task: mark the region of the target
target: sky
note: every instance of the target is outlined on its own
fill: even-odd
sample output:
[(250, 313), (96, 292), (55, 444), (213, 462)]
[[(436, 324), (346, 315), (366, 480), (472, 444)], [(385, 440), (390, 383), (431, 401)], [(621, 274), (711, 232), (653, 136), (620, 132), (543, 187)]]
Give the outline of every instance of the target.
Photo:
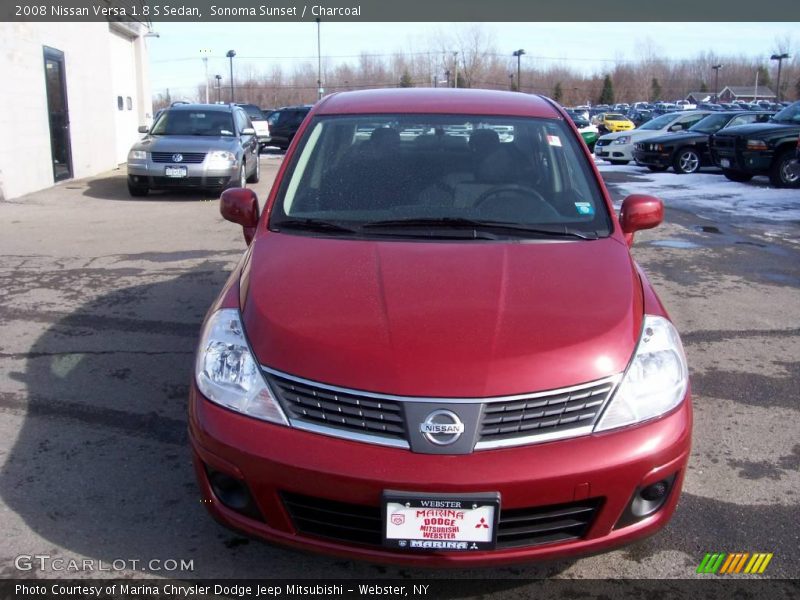
[[(720, 55), (768, 56), (776, 50), (776, 40), (791, 37), (793, 54), (800, 50), (799, 23), (576, 23), (487, 23), (478, 25), (489, 37), (498, 53), (507, 54), (512, 65), (511, 51), (520, 48), (526, 49), (522, 67), (552, 63), (563, 64), (585, 73), (601, 72), (616, 62), (637, 60), (643, 46), (649, 40), (669, 59), (690, 58), (708, 50)], [(290, 71), (295, 64), (305, 62), (316, 65), (317, 32), (315, 23), (174, 23), (158, 22), (153, 27), (160, 37), (148, 37), (152, 88), (154, 95), (169, 88), (173, 99), (185, 94), (194, 95), (198, 84), (204, 80), (200, 49), (210, 49), (209, 75), (221, 74), (227, 82), (229, 65), (225, 55), (229, 49), (235, 49), (234, 69), (248, 63), (258, 70), (268, 71), (277, 64)], [(321, 48), (324, 64), (332, 66), (340, 62), (353, 62), (360, 53), (391, 55), (398, 52), (426, 51), (435, 45), (436, 40), (470, 28), (473, 24), (425, 23), (323, 23), (321, 27)]]

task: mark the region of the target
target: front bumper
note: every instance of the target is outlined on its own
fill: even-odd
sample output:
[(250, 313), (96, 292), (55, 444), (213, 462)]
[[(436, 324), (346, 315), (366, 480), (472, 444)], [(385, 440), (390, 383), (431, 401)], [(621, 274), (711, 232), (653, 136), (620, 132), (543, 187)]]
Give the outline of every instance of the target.
[(774, 152), (770, 150), (764, 151), (743, 151), (738, 149), (713, 147), (711, 149), (711, 157), (712, 161), (715, 165), (724, 169), (756, 175), (761, 174), (767, 174), (770, 169), (774, 155)]
[[(652, 422), (611, 432), (516, 448), (475, 452), (465, 455), (430, 455), (335, 438), (262, 422), (219, 407), (203, 397), (193, 383), (190, 393), (190, 437), (202, 501), (215, 518), (230, 527), (285, 545), (367, 561), (432, 566), (474, 566), (512, 563), (604, 551), (656, 532), (668, 522), (677, 503), (690, 450), (691, 408), (688, 392), (685, 401), (671, 413)], [(408, 552), (386, 548), (377, 543), (359, 542), (311, 533), (291, 517), (286, 495), (314, 498), (338, 506), (353, 506), (374, 515), (379, 510), (381, 495), (385, 489), (408, 491), (449, 493), (500, 492), (502, 525), (504, 511), (593, 501), (598, 507), (581, 538), (475, 552), (434, 551)], [(635, 493), (643, 487), (673, 476), (675, 480), (664, 504), (656, 513), (624, 526), (618, 525)], [(213, 493), (208, 473), (221, 472), (246, 484), (253, 504), (246, 510), (235, 510), (226, 505)]]
[(605, 160), (633, 160), (633, 144), (618, 144), (612, 143), (601, 146), (599, 140), (595, 147), (595, 156)]
[[(141, 186), (146, 186), (152, 189), (169, 188), (219, 188), (227, 186), (231, 179), (237, 177), (239, 172), (239, 165), (237, 164), (229, 168), (215, 169), (208, 168), (204, 163), (196, 164), (164, 163), (156, 163), (148, 160), (139, 162), (129, 162), (127, 166), (128, 180), (132, 185)], [(166, 167), (186, 167), (186, 177), (170, 177), (166, 175)]]
[(659, 152), (649, 151), (633, 150), (633, 157), (637, 164), (648, 166), (665, 167), (671, 166), (672, 162), (672, 154), (669, 152)]

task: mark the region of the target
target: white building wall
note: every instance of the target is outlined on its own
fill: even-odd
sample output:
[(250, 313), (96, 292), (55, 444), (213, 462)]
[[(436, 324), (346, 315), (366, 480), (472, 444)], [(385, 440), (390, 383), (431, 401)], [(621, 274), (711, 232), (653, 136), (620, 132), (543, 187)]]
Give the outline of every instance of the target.
[[(114, 168), (118, 165), (116, 116), (117, 100), (113, 82), (112, 41), (119, 35), (111, 32), (108, 23), (0, 23), (0, 71), (3, 75), (3, 84), (0, 88), (0, 129), (3, 141), (0, 145), (0, 199), (9, 199), (54, 185), (47, 102), (45, 87), (43, 47), (47, 46), (64, 52), (67, 96), (70, 124), (73, 178), (83, 178)], [(146, 99), (137, 87), (134, 105), (135, 118), (130, 140), (136, 140), (135, 127), (147, 123), (152, 107), (148, 89)], [(140, 85), (147, 75), (138, 72), (137, 63), (146, 63), (146, 49), (143, 41), (132, 38), (130, 43), (137, 57), (126, 69), (129, 80)]]

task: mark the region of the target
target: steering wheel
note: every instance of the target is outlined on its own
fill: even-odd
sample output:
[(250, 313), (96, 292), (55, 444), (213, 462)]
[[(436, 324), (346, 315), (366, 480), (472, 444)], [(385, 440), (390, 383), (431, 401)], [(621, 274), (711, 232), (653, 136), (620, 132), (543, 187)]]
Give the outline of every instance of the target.
[(525, 200), (525, 205), (520, 209), (526, 212), (531, 208), (530, 200), (535, 200), (538, 205), (536, 209), (544, 213), (542, 216), (551, 217), (557, 220), (561, 218), (559, 214), (547, 201), (539, 192), (532, 188), (515, 184), (502, 184), (493, 187), (480, 194), (473, 204), (473, 208), (480, 208), (491, 198), (505, 194), (515, 195), (519, 198)]

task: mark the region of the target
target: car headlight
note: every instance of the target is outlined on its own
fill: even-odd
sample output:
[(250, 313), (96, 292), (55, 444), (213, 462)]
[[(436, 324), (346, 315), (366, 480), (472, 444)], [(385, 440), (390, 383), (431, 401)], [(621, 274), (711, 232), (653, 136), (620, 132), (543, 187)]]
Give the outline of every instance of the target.
[(221, 309), (212, 315), (206, 324), (202, 334), (195, 365), (195, 376), (198, 387), (204, 396), (213, 402), (248, 416), (288, 426), (288, 422), (277, 401), (270, 391), (246, 340), (239, 311), (235, 309)]
[(613, 143), (621, 145), (630, 143), (631, 139), (631, 136), (619, 136)]
[(661, 415), (673, 409), (683, 400), (688, 384), (688, 368), (682, 345), (677, 331), (670, 321), (660, 316), (646, 315), (640, 339), (632, 360), (620, 384), (596, 427), (594, 431), (601, 431), (641, 422)]
[(128, 160), (147, 160), (147, 152), (139, 150), (131, 150), (128, 156)]
[(767, 150), (768, 146), (765, 141), (761, 140), (753, 139), (748, 139), (746, 142), (746, 146), (748, 150)]
[(207, 158), (207, 166), (211, 168), (230, 168), (236, 165), (236, 156), (232, 152), (226, 151), (213, 151), (208, 153)]

